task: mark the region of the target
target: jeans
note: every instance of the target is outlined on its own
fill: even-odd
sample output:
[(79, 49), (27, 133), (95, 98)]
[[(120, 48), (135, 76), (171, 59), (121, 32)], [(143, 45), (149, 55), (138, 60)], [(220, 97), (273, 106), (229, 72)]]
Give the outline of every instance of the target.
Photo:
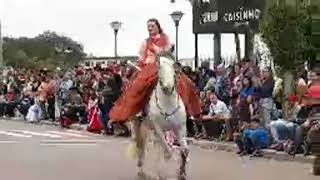
[(241, 138), (243, 139), (239, 139), (235, 140), (235, 142), (238, 147), (240, 152), (246, 152), (250, 154), (254, 152), (255, 150), (259, 150), (264, 148), (268, 148), (267, 147), (261, 146), (259, 144), (257, 140), (257, 139), (245, 137)]
[(108, 117), (106, 112), (100, 111), (101, 113), (100, 114), (100, 118), (105, 130), (107, 129), (108, 125)]
[(262, 120), (262, 124), (266, 127), (268, 126), (271, 121), (272, 116), (271, 115), (273, 107), (273, 102), (272, 98), (264, 98), (260, 100), (260, 107), (261, 105), (260, 109)]
[(109, 113), (111, 109), (113, 106), (113, 102), (109, 100), (110, 99), (106, 97), (104, 100), (104, 103), (99, 105), (99, 106), (101, 113), (100, 115), (101, 119), (103, 125), (105, 130), (108, 130), (108, 123), (110, 119), (109, 117)]
[(279, 119), (279, 120), (271, 122), (270, 125), (271, 134), (276, 144), (277, 143), (282, 143), (286, 141), (287, 140), (292, 140), (296, 146), (296, 147), (300, 145), (302, 143), (303, 139), (303, 131), (301, 127), (297, 124), (283, 120), (284, 119)]
[[(250, 154), (254, 152), (256, 150), (264, 149), (268, 147), (268, 143), (263, 140), (261, 142), (261, 138), (258, 137), (261, 136), (261, 131), (245, 129), (243, 133), (241, 138), (236, 139), (235, 142), (237, 145), (240, 151), (241, 152), (245, 152)], [(269, 140), (265, 139), (266, 140), (268, 141)]]

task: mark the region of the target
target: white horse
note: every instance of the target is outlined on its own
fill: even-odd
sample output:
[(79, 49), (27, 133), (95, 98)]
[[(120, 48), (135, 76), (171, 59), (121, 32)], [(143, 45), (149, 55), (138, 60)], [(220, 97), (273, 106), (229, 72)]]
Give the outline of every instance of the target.
[(176, 89), (176, 68), (174, 59), (172, 55), (168, 53), (157, 55), (158, 69), (158, 74), (159, 80), (151, 96), (148, 108), (148, 112), (146, 118), (142, 120), (136, 119), (133, 121), (134, 127), (133, 132), (134, 130), (136, 144), (138, 149), (138, 166), (140, 169), (140, 175), (144, 174), (143, 171), (145, 152), (145, 145), (147, 142), (148, 130), (153, 132), (164, 152), (165, 158), (168, 161), (172, 156), (172, 150), (166, 142), (164, 134), (168, 131), (174, 132), (179, 148), (181, 160), (178, 175), (179, 180), (186, 180), (186, 166), (188, 154), (189, 152), (186, 139), (186, 112), (185, 107)]

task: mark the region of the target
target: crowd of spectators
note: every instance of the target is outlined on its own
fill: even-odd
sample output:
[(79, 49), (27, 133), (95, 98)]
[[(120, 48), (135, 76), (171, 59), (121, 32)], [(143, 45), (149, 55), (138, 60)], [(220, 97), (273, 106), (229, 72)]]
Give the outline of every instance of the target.
[[(193, 80), (200, 92), (200, 96), (202, 101), (203, 113), (199, 120), (188, 120), (188, 129), (189, 135), (199, 139), (231, 141), (235, 142), (239, 149), (238, 154), (242, 156), (248, 154), (255, 156), (262, 156), (261, 149), (269, 148), (281, 151), (285, 151), (290, 154), (302, 153), (309, 154), (312, 141), (308, 139), (310, 128), (315, 126), (319, 121), (310, 120), (310, 116), (315, 117), (320, 117), (317, 110), (317, 102), (310, 106), (302, 101), (303, 97), (313, 97), (310, 99), (318, 99), (320, 90), (318, 85), (319, 81), (319, 72), (302, 67), (292, 74), (296, 75), (294, 93), (283, 96), (284, 85), (282, 79), (276, 76), (275, 71), (270, 67), (260, 68), (256, 62), (252, 60), (246, 59), (241, 62), (229, 67), (222, 65), (210, 69), (208, 63), (193, 72), (190, 67), (184, 67), (184, 71)], [(308, 87), (315, 87), (313, 92), (308, 91)], [(317, 129), (317, 133), (320, 137), (319, 129)]]
[(111, 133), (112, 128), (108, 128), (108, 112), (111, 108), (114, 102), (120, 95), (123, 89), (128, 83), (133, 71), (126, 66), (113, 63), (106, 68), (102, 68), (98, 66), (94, 68), (86, 68), (81, 66), (77, 66), (67, 71), (62, 71), (58, 68), (54, 70), (33, 70), (6, 68), (1, 75), (0, 90), (0, 117), (22, 118), (31, 123), (37, 123), (43, 120), (48, 120), (60, 122), (61, 127), (68, 128), (72, 124), (78, 122), (82, 124), (89, 124), (88, 130), (94, 132), (99, 133), (103, 130)]
[[(261, 149), (270, 148), (294, 154), (299, 152), (310, 153), (307, 132), (315, 125), (308, 120), (311, 111), (307, 108), (302, 106), (301, 98), (307, 91), (308, 84), (319, 84), (318, 74), (313, 72), (315, 76), (307, 76), (308, 72), (303, 67), (296, 77), (297, 90), (295, 95), (288, 96), (289, 103), (284, 107), (282, 95), (283, 85), (282, 79), (277, 78), (270, 67), (261, 69), (255, 61), (247, 59), (226, 68), (223, 64), (211, 68), (204, 62), (200, 68), (193, 71), (191, 67), (181, 66), (183, 72), (188, 75), (198, 89), (201, 100), (203, 113), (199, 119), (189, 118), (188, 123), (188, 135), (198, 139), (202, 139), (235, 142), (239, 148), (239, 155), (251, 154), (255, 156), (262, 156)], [(88, 68), (81, 66), (77, 66), (67, 71), (63, 71), (58, 68), (54, 70), (34, 70), (5, 68), (0, 77), (0, 117), (22, 118), (31, 123), (36, 123), (46, 119), (59, 122), (61, 127), (67, 128), (74, 123), (87, 124), (87, 130), (92, 132), (99, 133), (122, 135), (130, 135), (130, 128), (122, 124), (110, 124), (108, 114), (114, 103), (134, 77), (134, 68), (124, 63), (122, 64), (111, 63), (105, 69), (98, 66), (94, 68)]]

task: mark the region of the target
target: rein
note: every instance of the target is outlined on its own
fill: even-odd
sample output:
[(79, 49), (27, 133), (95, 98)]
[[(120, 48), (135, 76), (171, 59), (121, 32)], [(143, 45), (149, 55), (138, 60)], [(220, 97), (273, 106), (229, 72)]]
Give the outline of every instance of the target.
[[(161, 115), (164, 116), (164, 119), (167, 120), (172, 116), (176, 114), (181, 107), (179, 104), (179, 102), (180, 98), (178, 94), (177, 95), (177, 99), (176, 103), (177, 105), (174, 109), (173, 111), (169, 112), (167, 112), (161, 107), (158, 95), (158, 90), (156, 89), (158, 89), (156, 86), (155, 91), (155, 95), (156, 105), (159, 110)], [(176, 81), (176, 74), (175, 72), (174, 77), (175, 81), (174, 88), (173, 88), (171, 93), (173, 93), (173, 91), (177, 88)], [(158, 80), (160, 87), (161, 88), (163, 88), (163, 83), (161, 79)]]

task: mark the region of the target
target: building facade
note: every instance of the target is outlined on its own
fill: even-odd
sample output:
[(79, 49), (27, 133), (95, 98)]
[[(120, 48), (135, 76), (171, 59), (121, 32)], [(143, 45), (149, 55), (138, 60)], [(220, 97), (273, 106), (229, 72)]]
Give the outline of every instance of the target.
[(116, 57), (118, 58), (112, 57), (87, 57), (82, 60), (80, 64), (85, 67), (91, 68), (96, 66), (99, 65), (103, 68), (107, 67), (108, 65), (108, 64), (116, 62), (119, 64), (122, 62), (132, 61), (133, 62), (137, 61), (138, 57), (139, 56), (122, 56), (120, 57)]

